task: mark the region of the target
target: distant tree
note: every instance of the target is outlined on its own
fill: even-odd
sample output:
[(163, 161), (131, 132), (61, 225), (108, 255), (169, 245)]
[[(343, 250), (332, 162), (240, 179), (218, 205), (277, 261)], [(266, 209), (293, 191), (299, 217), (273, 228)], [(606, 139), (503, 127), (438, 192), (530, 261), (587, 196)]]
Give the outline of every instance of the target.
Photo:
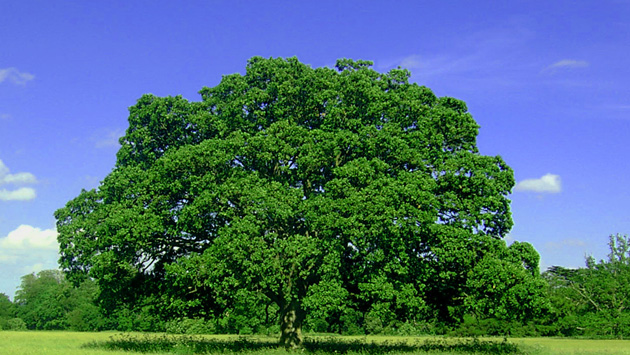
[(129, 124), (115, 167), (96, 190), (85, 191), (56, 212), (62, 267), (74, 281), (90, 276), (99, 282), (102, 308), (111, 309), (132, 304), (167, 315), (183, 309), (205, 316), (223, 319), (244, 302), (266, 311), (277, 311), (281, 327), (281, 344), (297, 347), (301, 341), (301, 328), (308, 311), (324, 318), (361, 321), (362, 314), (383, 315), (404, 321), (438, 318), (446, 322), (460, 320), (465, 310), (464, 299), (480, 285), (470, 277), (482, 279), (480, 263), (485, 263), (507, 275), (518, 274), (517, 279), (501, 278), (498, 282), (509, 282), (514, 295), (501, 309), (531, 307), (516, 288), (536, 285), (528, 280), (531, 265), (507, 251), (505, 244), (496, 244), (512, 227), (508, 196), (514, 184), (513, 172), (500, 157), (481, 156), (476, 145), (478, 126), (461, 100), (436, 97), (428, 88), (409, 83), (410, 72), (398, 68), (382, 74), (370, 69), (371, 61), (338, 60), (336, 68), (313, 69), (295, 59), (266, 59), (255, 57), (248, 62), (246, 73), (224, 76), (218, 87), (201, 89), (202, 101), (191, 103), (180, 97), (160, 98), (146, 94), (130, 109)]
[(104, 330), (108, 324), (95, 303), (98, 292), (96, 283), (88, 278), (75, 288), (65, 278), (64, 273), (59, 270), (44, 270), (34, 274), (29, 274), (22, 277), (22, 281), (16, 293), (15, 302), (15, 313), (21, 318), (28, 329), (49, 330), (63, 330), (68, 329), (80, 331)]
[(7, 322), (11, 319), (15, 317), (15, 308), (9, 297), (5, 293), (0, 293), (0, 330), (4, 329), (8, 329), (8, 324)]
[(573, 335), (579, 328), (590, 334), (606, 335), (620, 338), (630, 336), (630, 280), (630, 241), (628, 237), (617, 234), (610, 236), (608, 245), (610, 252), (606, 260), (597, 261), (592, 257), (586, 258), (586, 267), (578, 269), (568, 269), (560, 267), (550, 268), (545, 275), (551, 286), (552, 302), (560, 323), (566, 328), (563, 332)]
[(22, 281), (16, 293), (15, 299), (15, 303), (17, 307), (17, 314), (25, 323), (28, 329), (44, 329), (49, 330), (66, 328), (65, 317), (69, 300), (71, 286), (65, 281), (64, 274), (58, 270), (43, 270), (36, 274), (29, 274), (22, 277)]
[(582, 327), (580, 326), (579, 321), (584, 312), (584, 303), (578, 298), (576, 293), (571, 287), (573, 283), (577, 281), (577, 274), (582, 270), (565, 268), (560, 266), (552, 266), (542, 274), (543, 279), (547, 282), (547, 288), (548, 298), (550, 302), (550, 313), (551, 321), (555, 326), (559, 335), (573, 336), (580, 335)]
[(594, 314), (593, 325), (617, 337), (622, 337), (630, 334), (630, 285), (630, 242), (627, 236), (615, 235), (610, 237), (609, 243), (610, 252), (607, 259), (598, 262), (592, 257), (587, 258), (586, 267), (583, 271), (577, 274), (577, 282), (572, 283), (572, 287), (578, 295), (587, 305)]

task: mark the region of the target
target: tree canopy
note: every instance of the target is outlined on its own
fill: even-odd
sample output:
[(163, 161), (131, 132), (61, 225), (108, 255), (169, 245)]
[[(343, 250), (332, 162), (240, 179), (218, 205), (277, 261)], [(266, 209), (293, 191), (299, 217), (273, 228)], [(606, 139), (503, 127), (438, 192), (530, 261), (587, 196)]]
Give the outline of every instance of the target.
[[(102, 306), (108, 309), (136, 303), (167, 316), (185, 313), (213, 317), (242, 302), (271, 305), (281, 322), (281, 342), (292, 347), (301, 342), (301, 327), (308, 313), (316, 313), (325, 318), (353, 311), (372, 316), (417, 321), (436, 317), (446, 322), (459, 320), (467, 309), (496, 313), (497, 317), (535, 313), (538, 254), (526, 242), (508, 248), (502, 239), (512, 226), (508, 195), (514, 185), (513, 170), (498, 156), (481, 156), (475, 143), (479, 128), (463, 101), (434, 95), (430, 89), (409, 82), (410, 72), (398, 68), (382, 74), (370, 68), (372, 62), (341, 59), (334, 68), (311, 68), (294, 58), (274, 59), (250, 58), (245, 74), (226, 75), (216, 87), (201, 89), (201, 102), (190, 102), (181, 97), (142, 96), (130, 110), (129, 123), (113, 170), (95, 190), (84, 191), (56, 212), (62, 267), (75, 282), (89, 276), (100, 284)], [(481, 302), (490, 293), (496, 302), (489, 304)]]

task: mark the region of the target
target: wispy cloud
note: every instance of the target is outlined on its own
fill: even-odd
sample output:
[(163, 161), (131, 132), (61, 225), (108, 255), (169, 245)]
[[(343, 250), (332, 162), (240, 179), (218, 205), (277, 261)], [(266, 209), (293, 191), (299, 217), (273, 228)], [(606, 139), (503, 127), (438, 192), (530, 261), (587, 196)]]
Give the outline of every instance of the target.
[(541, 72), (548, 73), (554, 73), (559, 70), (570, 69), (584, 68), (589, 66), (590, 64), (589, 62), (581, 60), (563, 59), (552, 64), (544, 68)]
[(125, 129), (117, 129), (115, 130), (108, 130), (104, 137), (102, 137), (95, 139), (95, 148), (104, 148), (113, 147), (120, 148), (119, 138), (125, 135)]
[(0, 120), (7, 120), (11, 118), (11, 115), (10, 115), (6, 113), (0, 113)]
[(541, 64), (533, 60), (528, 60), (526, 50), (533, 37), (533, 33), (519, 23), (515, 22), (509, 22), (492, 28), (473, 32), (449, 41), (448, 50), (434, 51), (418, 51), (403, 57), (395, 58), (378, 63), (377, 68), (386, 69), (398, 66), (411, 70), (413, 80), (421, 84), (431, 87), (443, 85), (455, 85), (459, 88), (478, 90), (480, 86), (491, 87), (522, 86), (531, 73), (537, 73)]
[(14, 67), (9, 67), (11, 68), (0, 69), (0, 83), (7, 81), (17, 85), (24, 85), (35, 78), (33, 74), (26, 72), (22, 72), (18, 70), (18, 69)]
[(441, 56), (435, 56), (414, 54), (400, 59), (399, 66), (413, 71), (419, 75), (425, 77), (436, 76), (446, 74), (456, 74), (479, 70), (481, 68), (477, 60), (477, 55), (472, 55), (464, 56), (455, 58), (443, 55)]
[(515, 186), (514, 191), (538, 192), (539, 193), (558, 193), (562, 191), (562, 185), (560, 176), (552, 174), (546, 174), (540, 178), (534, 179), (526, 179), (520, 182)]
[(570, 247), (571, 248), (583, 248), (587, 246), (586, 242), (580, 239), (574, 239), (568, 238), (570, 239), (565, 239), (558, 241), (550, 241), (544, 244), (547, 249), (554, 249)]
[(619, 110), (621, 111), (630, 110), (630, 104), (608, 104), (610, 105), (605, 105), (601, 106), (601, 108), (609, 110)]
[(19, 258), (17, 255), (12, 255), (2, 254), (0, 251), (0, 264), (12, 264), (16, 262)]
[[(22, 172), (11, 174), (9, 168), (0, 159), (0, 185), (28, 185), (37, 183), (37, 179), (32, 173)], [(14, 190), (0, 189), (0, 201), (25, 201), (34, 199), (36, 197), (36, 193), (34, 189), (29, 187), (22, 187)]]

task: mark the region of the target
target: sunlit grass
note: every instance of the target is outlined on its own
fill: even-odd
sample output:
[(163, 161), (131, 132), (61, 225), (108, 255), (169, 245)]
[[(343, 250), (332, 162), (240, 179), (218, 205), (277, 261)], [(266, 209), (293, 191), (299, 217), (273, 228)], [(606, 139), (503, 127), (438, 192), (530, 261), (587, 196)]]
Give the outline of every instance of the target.
[(550, 355), (555, 354), (630, 354), (630, 340), (615, 340), (593, 339), (580, 339), (558, 338), (547, 337), (543, 338), (514, 338), (509, 340), (512, 342), (521, 346), (521, 348), (533, 354)]
[(111, 351), (99, 349), (93, 349), (87, 350), (81, 347), (85, 344), (92, 341), (106, 341), (115, 333), (103, 332), (99, 333), (77, 332), (27, 331), (20, 332), (8, 331), (0, 332), (0, 353), (10, 355), (81, 355), (85, 354), (94, 355), (109, 355), (128, 354), (128, 352), (122, 351)]

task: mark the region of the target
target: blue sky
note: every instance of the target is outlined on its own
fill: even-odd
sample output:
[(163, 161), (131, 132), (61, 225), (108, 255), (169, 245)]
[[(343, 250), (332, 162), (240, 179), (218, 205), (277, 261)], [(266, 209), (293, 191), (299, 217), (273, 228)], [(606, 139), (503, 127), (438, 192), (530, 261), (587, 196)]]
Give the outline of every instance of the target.
[(519, 184), (511, 196), (515, 226), (507, 239), (531, 242), (541, 255), (542, 269), (552, 265), (583, 267), (585, 254), (605, 258), (609, 234), (630, 234), (630, 139), (630, 2), (621, 0), (577, 1), (335, 1), (290, 1), (5, 1), (0, 4), (0, 292), (13, 296), (23, 274), (56, 267), (57, 253), (54, 212), (85, 188), (94, 188), (113, 169), (118, 139), (127, 128), (127, 110), (142, 94), (181, 95), (190, 100), (198, 100), (201, 87), (217, 85), (223, 75), (244, 71), (247, 59), (253, 56), (274, 57), (295, 56), (312, 67), (332, 66), (338, 58), (374, 60), (374, 68), (382, 72), (398, 66), (412, 70), (412, 81), (428, 86), (439, 96), (451, 96), (465, 101), (481, 128), (477, 143), (483, 155), (501, 155), (514, 170)]

